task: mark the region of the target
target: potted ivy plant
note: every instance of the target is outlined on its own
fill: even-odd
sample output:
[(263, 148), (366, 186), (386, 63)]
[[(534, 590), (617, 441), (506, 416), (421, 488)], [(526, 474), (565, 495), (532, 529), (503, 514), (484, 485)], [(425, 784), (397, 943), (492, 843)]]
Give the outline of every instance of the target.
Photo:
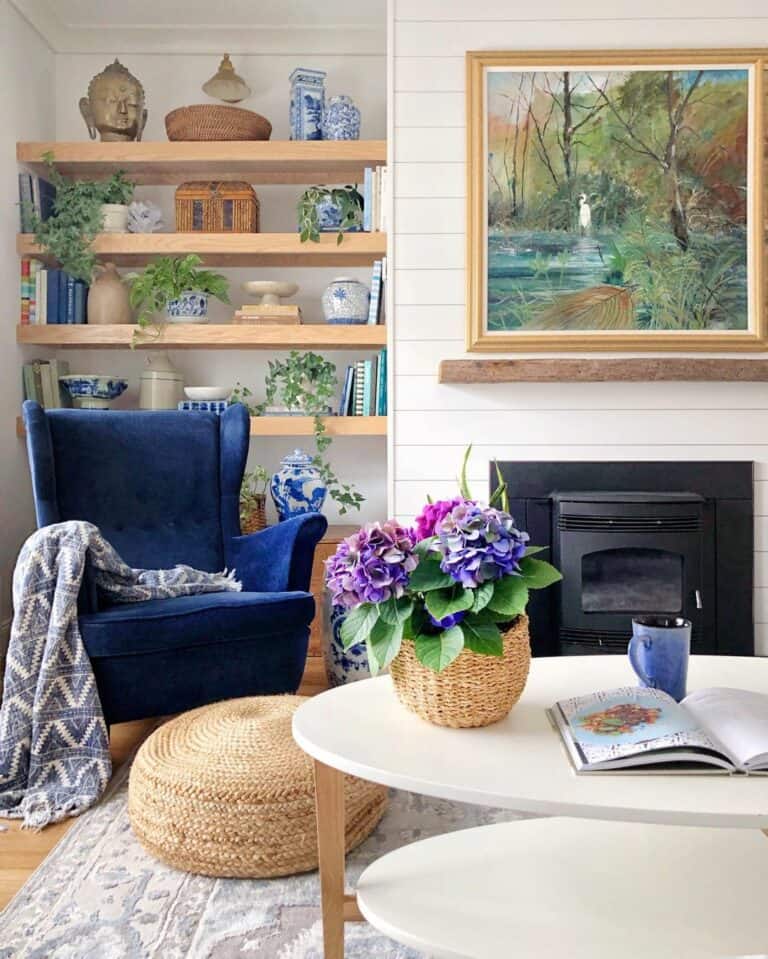
[(253, 469), (244, 473), (240, 493), (240, 511), (241, 531), (246, 534), (256, 532), (266, 527), (266, 491), (270, 476), (265, 467), (257, 464)]
[(319, 242), (321, 232), (330, 232), (337, 231), (337, 245), (343, 241), (344, 232), (354, 232), (362, 229), (363, 215), (363, 197), (355, 187), (349, 185), (344, 187), (336, 187), (312, 186), (303, 193), (298, 204), (298, 226), (301, 242)]
[(129, 205), (132, 201), (135, 187), (133, 183), (125, 179), (120, 171), (103, 183), (103, 188), (101, 210), (104, 233), (127, 233), (129, 214)]
[(505, 717), (523, 693), (531, 658), (526, 609), (530, 590), (546, 588), (562, 578), (550, 563), (534, 556), (542, 550), (529, 544), (529, 535), (517, 528), (510, 514), (506, 487), (501, 481), (487, 506), (473, 499), (466, 483), (466, 456), (458, 497), (425, 504), (413, 527), (406, 529), (393, 520), (369, 524), (343, 541), (326, 564), (326, 580), (334, 605), (347, 611), (340, 632), (345, 649), (365, 642), (372, 674), (389, 667), (397, 696), (404, 705), (432, 723), (456, 728), (488, 725)]
[(137, 322), (142, 331), (158, 326), (157, 315), (164, 310), (166, 322), (178, 322), (205, 323), (208, 319), (208, 300), (211, 295), (225, 303), (229, 303), (227, 279), (221, 274), (200, 268), (202, 260), (197, 254), (190, 254), (184, 257), (161, 257), (148, 265), (141, 274), (131, 274), (130, 305), (138, 311)]
[(311, 459), (331, 499), (335, 501), (342, 515), (351, 509), (358, 509), (365, 499), (353, 485), (341, 481), (325, 456), (332, 442), (326, 430), (324, 418), (329, 412), (338, 389), (336, 366), (315, 352), (302, 353), (294, 349), (285, 360), (269, 360), (267, 376), (265, 380), (266, 396), (264, 403), (251, 404), (251, 390), (238, 383), (231, 396), (231, 401), (243, 403), (253, 416), (275, 415), (278, 407), (285, 414), (312, 416), (315, 452)]

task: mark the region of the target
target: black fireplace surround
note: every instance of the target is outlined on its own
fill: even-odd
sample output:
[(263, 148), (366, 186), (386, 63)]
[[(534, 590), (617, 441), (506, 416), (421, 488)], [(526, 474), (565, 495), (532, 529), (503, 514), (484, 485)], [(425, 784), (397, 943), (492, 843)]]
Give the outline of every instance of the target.
[[(499, 466), (509, 490), (510, 508), (518, 527), (528, 531), (533, 544), (549, 548), (552, 561), (563, 573), (563, 582), (551, 589), (532, 592), (529, 607), (533, 655), (564, 655), (625, 652), (634, 614), (662, 613), (686, 617), (692, 621), (692, 651), (710, 654), (754, 655), (752, 612), (753, 590), (753, 463), (745, 462), (499, 462)], [(497, 486), (495, 466), (490, 464), (491, 489)]]

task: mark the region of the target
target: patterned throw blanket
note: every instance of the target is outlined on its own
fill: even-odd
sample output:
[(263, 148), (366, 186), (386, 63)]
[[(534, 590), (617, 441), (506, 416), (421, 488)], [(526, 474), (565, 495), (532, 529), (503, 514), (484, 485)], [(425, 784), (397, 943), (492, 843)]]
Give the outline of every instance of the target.
[(40, 529), (27, 539), (18, 558), (13, 580), (14, 616), (7, 659), (3, 701), (0, 710), (0, 817), (23, 818), (25, 827), (38, 828), (88, 809), (101, 796), (111, 774), (108, 737), (93, 673), (78, 627), (77, 601), (87, 560), (98, 587), (113, 602), (135, 602), (212, 592), (241, 590), (233, 572), (207, 573), (184, 566), (154, 571), (132, 569), (125, 564), (95, 526), (83, 521), (69, 521)]

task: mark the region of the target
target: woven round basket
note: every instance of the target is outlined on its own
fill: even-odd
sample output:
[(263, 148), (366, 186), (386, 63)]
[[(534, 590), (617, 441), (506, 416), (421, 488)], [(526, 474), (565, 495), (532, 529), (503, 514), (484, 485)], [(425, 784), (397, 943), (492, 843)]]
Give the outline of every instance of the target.
[(422, 665), (416, 657), (413, 643), (406, 640), (389, 668), (396, 692), (401, 703), (424, 719), (434, 724), (456, 728), (480, 727), (492, 724), (504, 718), (521, 697), (527, 680), (531, 657), (527, 616), (521, 615), (503, 637), (504, 654), (500, 657), (483, 655), (465, 650), (442, 672), (437, 673)]
[(271, 123), (264, 117), (252, 111), (240, 108), (215, 104), (199, 104), (175, 109), (166, 115), (165, 120), (166, 131), (169, 141), (206, 141), (269, 140), (272, 129)]
[(254, 494), (253, 498), (253, 506), (249, 509), (241, 508), (240, 516), (241, 526), (241, 533), (246, 534), (260, 531), (266, 528), (267, 524), (266, 513), (266, 494)]
[[(133, 831), (147, 852), (179, 870), (219, 877), (262, 878), (289, 875), (316, 869), (318, 862), (312, 761), (294, 742), (291, 731), (292, 715), (305, 697), (275, 696), (231, 700), (194, 710), (165, 723), (144, 742), (137, 754), (130, 774), (128, 810)], [(346, 820), (346, 850), (354, 848), (372, 832), (386, 809), (386, 788), (347, 776), (345, 780)]]

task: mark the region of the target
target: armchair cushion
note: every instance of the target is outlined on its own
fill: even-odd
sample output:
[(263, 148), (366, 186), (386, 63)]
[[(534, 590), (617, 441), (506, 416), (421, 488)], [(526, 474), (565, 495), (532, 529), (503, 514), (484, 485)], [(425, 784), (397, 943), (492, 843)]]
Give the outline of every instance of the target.
[(314, 615), (315, 606), (313, 597), (307, 592), (232, 592), (212, 593), (112, 606), (97, 613), (81, 615), (79, 621), (81, 635), (90, 658), (140, 655), (154, 652), (178, 650), (180, 657), (188, 647), (241, 640), (252, 640), (256, 636), (264, 636), (266, 642), (274, 635), (291, 631), (300, 632), (308, 627)]

